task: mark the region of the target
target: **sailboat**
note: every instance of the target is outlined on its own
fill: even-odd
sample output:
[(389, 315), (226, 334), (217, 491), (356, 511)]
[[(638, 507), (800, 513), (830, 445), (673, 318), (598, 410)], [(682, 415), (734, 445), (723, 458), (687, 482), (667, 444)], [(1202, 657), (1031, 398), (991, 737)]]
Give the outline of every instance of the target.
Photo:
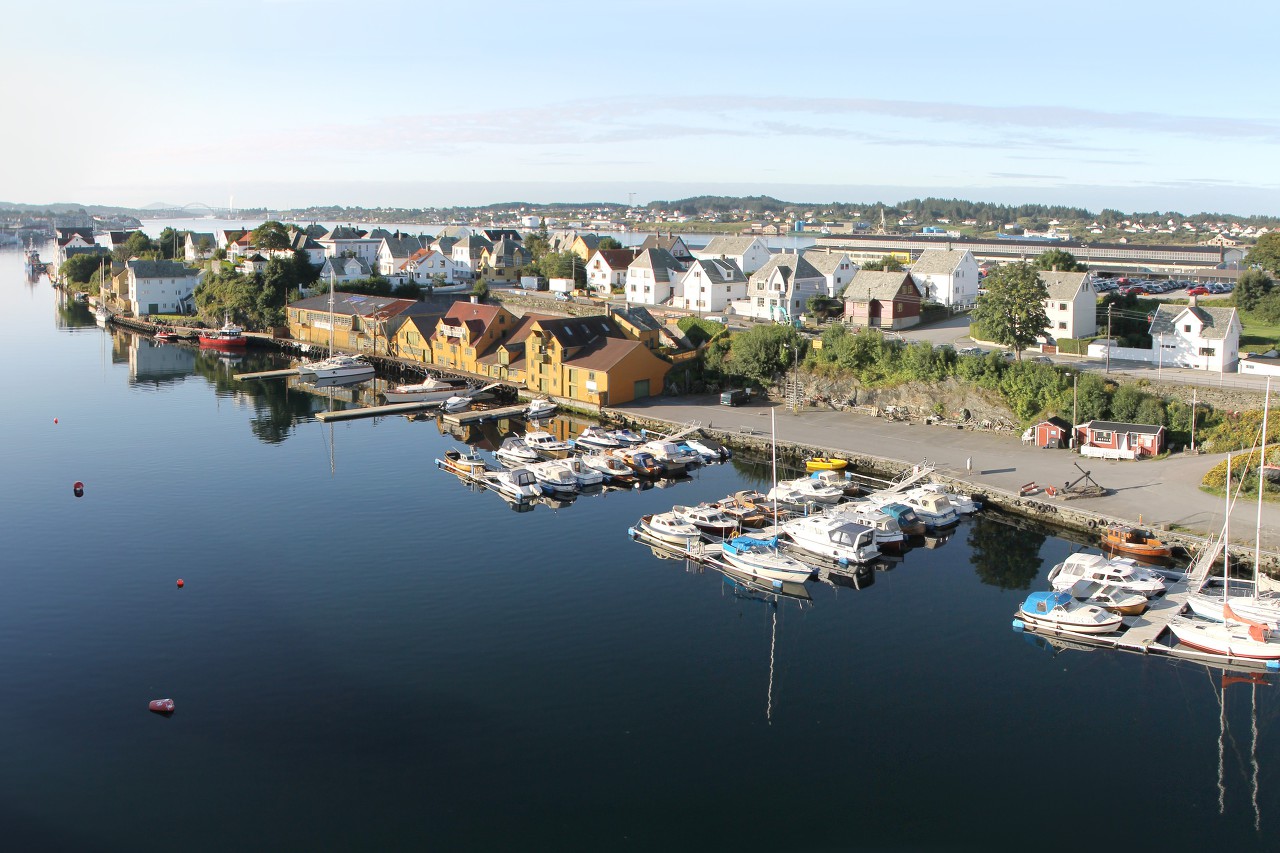
[(100, 264), (99, 300), (94, 312), (95, 321), (98, 326), (105, 328), (108, 322), (111, 318), (111, 313), (107, 305), (107, 296), (108, 290), (105, 275), (105, 261)]
[(352, 381), (373, 377), (375, 371), (374, 367), (358, 357), (342, 354), (334, 355), (334, 285), (335, 277), (331, 270), (329, 296), (329, 334), (328, 355), (325, 359), (301, 363), (297, 368), (299, 375), (305, 378), (324, 379), (342, 379)]
[[(1260, 465), (1257, 527), (1255, 543), (1253, 595), (1232, 599), (1230, 573), (1226, 550), (1228, 529), (1225, 522), (1223, 536), (1224, 558), (1223, 594), (1220, 604), (1220, 621), (1208, 621), (1176, 617), (1170, 620), (1169, 627), (1180, 643), (1193, 648), (1228, 657), (1280, 662), (1280, 639), (1274, 631), (1275, 622), (1268, 623), (1248, 613), (1258, 613), (1262, 602), (1257, 595), (1257, 581), (1261, 551), (1261, 533), (1263, 482)], [(1262, 429), (1262, 458), (1265, 459), (1266, 435), (1269, 405), (1269, 380)], [(1229, 516), (1230, 464), (1228, 459), (1228, 512)], [(1213, 608), (1205, 612), (1214, 613)]]
[[(753, 577), (772, 582), (804, 582), (814, 573), (814, 569), (796, 559), (778, 551), (778, 539), (776, 533), (770, 537), (737, 536), (721, 544), (723, 560), (738, 571)], [(773, 465), (772, 473), (773, 485), (777, 486), (776, 424), (771, 410), (772, 455)], [(774, 506), (774, 530), (778, 525), (776, 500)]]

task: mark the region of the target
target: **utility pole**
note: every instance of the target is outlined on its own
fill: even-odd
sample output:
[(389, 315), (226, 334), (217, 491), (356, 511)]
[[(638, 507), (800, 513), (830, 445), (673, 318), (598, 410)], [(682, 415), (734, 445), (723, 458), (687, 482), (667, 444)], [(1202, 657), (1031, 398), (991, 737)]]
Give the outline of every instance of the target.
[(1072, 431), (1072, 435), (1074, 436), (1075, 427), (1078, 422), (1078, 399), (1077, 394), (1078, 374), (1073, 372), (1073, 408)]
[(1112, 311), (1114, 304), (1108, 304), (1108, 330), (1107, 339), (1108, 337), (1105, 373), (1109, 374), (1110, 364), (1110, 357), (1113, 344), (1112, 331)]
[(1191, 413), (1191, 451), (1195, 453), (1195, 433), (1196, 417), (1197, 399), (1196, 394), (1197, 390), (1195, 386), (1193, 386), (1193, 399)]

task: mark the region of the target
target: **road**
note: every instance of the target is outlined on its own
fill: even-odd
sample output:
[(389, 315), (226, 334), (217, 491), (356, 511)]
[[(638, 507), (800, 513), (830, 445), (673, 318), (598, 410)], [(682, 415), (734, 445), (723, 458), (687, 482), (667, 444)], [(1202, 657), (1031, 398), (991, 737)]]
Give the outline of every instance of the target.
[[(750, 430), (757, 435), (769, 433), (769, 409), (777, 408), (778, 440), (891, 459), (910, 465), (926, 459), (947, 475), (1015, 493), (1027, 482), (1060, 486), (1080, 475), (1072, 463), (1077, 462), (1111, 493), (1101, 498), (1072, 500), (1072, 505), (1119, 518), (1175, 526), (1204, 535), (1216, 534), (1222, 527), (1223, 501), (1198, 489), (1204, 473), (1226, 457), (1222, 454), (1178, 455), (1140, 462), (1085, 459), (1065, 450), (1045, 450), (1022, 444), (1018, 433), (991, 433), (889, 421), (868, 415), (813, 409), (793, 413), (766, 401), (735, 408), (718, 405), (716, 397), (694, 396), (682, 398), (661, 398), (613, 408), (616, 412), (680, 423), (696, 423), (731, 432)], [(1263, 505), (1263, 545), (1269, 550), (1280, 549), (1280, 507), (1270, 503)], [(1232, 528), (1243, 541), (1245, 531), (1254, 531), (1257, 504), (1236, 506), (1232, 513)], [(973, 473), (966, 476), (966, 460), (971, 460)]]

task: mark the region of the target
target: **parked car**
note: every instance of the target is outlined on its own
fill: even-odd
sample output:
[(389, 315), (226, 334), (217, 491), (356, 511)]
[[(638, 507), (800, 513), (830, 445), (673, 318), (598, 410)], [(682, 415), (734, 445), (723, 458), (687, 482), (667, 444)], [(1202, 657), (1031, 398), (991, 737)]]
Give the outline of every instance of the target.
[(1204, 286), (1195, 286), (1187, 289), (1187, 295), (1192, 296), (1207, 295), (1211, 293), (1208, 287)]
[(1043, 355), (1036, 355), (1030, 360), (1034, 363), (1041, 364), (1053, 364), (1052, 360), (1049, 356)]
[(736, 406), (749, 402), (750, 396), (746, 390), (742, 389), (735, 389), (721, 393), (720, 402), (721, 405)]
[(978, 356), (980, 357), (986, 355), (986, 351), (980, 347), (974, 346), (972, 347), (967, 347), (957, 350), (959, 355)]

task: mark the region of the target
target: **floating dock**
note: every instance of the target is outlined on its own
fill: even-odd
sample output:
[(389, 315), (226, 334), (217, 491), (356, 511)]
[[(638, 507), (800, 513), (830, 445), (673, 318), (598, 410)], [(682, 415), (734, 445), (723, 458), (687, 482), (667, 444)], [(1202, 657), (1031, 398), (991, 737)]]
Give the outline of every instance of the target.
[(475, 410), (469, 410), (461, 412), (443, 414), (442, 419), (446, 424), (457, 425), (485, 420), (507, 418), (523, 414), (527, 408), (526, 404)]
[(301, 375), (296, 368), (234, 374), (233, 378), (237, 380), (251, 380), (271, 378), (278, 378)]
[(440, 401), (432, 402), (414, 402), (390, 404), (379, 406), (363, 407), (341, 410), (320, 412), (316, 413), (316, 418), (322, 422), (350, 420), (371, 417), (413, 413), (440, 406)]

